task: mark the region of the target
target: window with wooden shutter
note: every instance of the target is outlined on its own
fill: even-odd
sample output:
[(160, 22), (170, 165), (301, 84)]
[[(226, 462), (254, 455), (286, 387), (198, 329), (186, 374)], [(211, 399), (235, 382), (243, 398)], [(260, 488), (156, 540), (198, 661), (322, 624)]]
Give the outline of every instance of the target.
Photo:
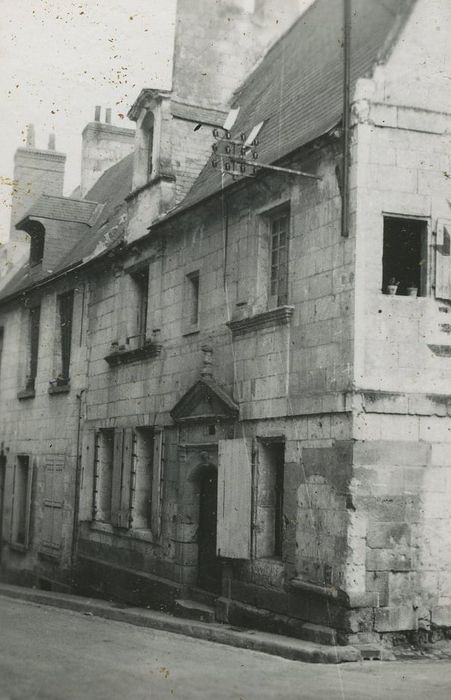
[(131, 520), (133, 529), (151, 529), (152, 494), (154, 436), (153, 429), (149, 427), (138, 428), (134, 434), (133, 445), (131, 480), (131, 500), (132, 508)]
[(26, 380), (26, 390), (35, 390), (35, 382), (37, 374), (39, 346), (40, 326), (40, 307), (37, 306), (30, 309), (29, 314), (29, 346), (28, 369)]
[(133, 446), (133, 434), (132, 430), (123, 430), (119, 429), (114, 431), (114, 444), (111, 507), (111, 523), (117, 527), (128, 529), (130, 527), (131, 509), (131, 492), (130, 487), (131, 477)]
[(72, 344), (72, 325), (73, 315), (74, 293), (72, 290), (58, 297), (60, 322), (60, 345), (61, 363), (60, 374), (58, 378), (60, 383), (68, 383), (70, 376), (71, 342)]
[(111, 429), (104, 429), (97, 432), (95, 438), (94, 461), (93, 498), (93, 520), (109, 523), (111, 522), (112, 500), (113, 463), (114, 459), (114, 431)]
[(64, 470), (65, 458), (61, 455), (50, 455), (46, 457), (45, 466), (42, 531), (40, 549), (44, 552), (55, 557), (59, 556), (61, 546), (62, 536), (64, 496)]
[(152, 485), (151, 504), (151, 530), (155, 538), (159, 537), (161, 533), (161, 510), (162, 492), (164, 473), (164, 434), (163, 430), (156, 430), (154, 434), (153, 455)]
[(436, 273), (435, 294), (438, 299), (451, 300), (451, 220), (438, 220), (437, 225), (436, 256)]
[(11, 531), (11, 545), (23, 549), (29, 548), (29, 539), (31, 504), (32, 472), (32, 467), (30, 459), (28, 455), (18, 455), (14, 468), (13, 491), (12, 516)]
[(218, 498), (217, 543), (218, 555), (223, 557), (243, 559), (249, 559), (251, 551), (252, 484), (252, 440), (244, 438), (229, 440), (220, 440), (218, 444)]

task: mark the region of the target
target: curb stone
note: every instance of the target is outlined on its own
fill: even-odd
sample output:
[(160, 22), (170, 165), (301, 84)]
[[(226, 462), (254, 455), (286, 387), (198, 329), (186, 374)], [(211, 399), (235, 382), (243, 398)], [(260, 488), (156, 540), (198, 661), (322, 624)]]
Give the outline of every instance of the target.
[(222, 624), (214, 623), (206, 623), (175, 617), (168, 614), (141, 608), (113, 608), (108, 602), (96, 599), (85, 598), (69, 594), (56, 593), (21, 587), (0, 584), (0, 597), (14, 599), (69, 610), (119, 622), (125, 622), (132, 625), (174, 633), (208, 641), (270, 654), (292, 660), (314, 663), (334, 664), (361, 661), (362, 657), (358, 649), (352, 646), (327, 646), (294, 638), (246, 629), (238, 630)]

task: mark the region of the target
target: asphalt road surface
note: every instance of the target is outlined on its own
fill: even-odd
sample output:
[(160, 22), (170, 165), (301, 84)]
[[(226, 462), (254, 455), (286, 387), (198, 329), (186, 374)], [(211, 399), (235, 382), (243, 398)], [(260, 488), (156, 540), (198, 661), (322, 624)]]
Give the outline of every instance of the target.
[(269, 699), (292, 700), (418, 700), (448, 700), (451, 696), (451, 661), (364, 662), (337, 666), (302, 663), (164, 632), (136, 627), (125, 623), (110, 621), (82, 614), (0, 597), (0, 700), (265, 700)]

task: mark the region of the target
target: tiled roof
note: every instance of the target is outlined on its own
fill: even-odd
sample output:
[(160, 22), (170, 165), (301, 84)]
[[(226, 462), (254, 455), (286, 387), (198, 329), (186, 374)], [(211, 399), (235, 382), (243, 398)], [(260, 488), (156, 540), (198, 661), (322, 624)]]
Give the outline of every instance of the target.
[(213, 109), (210, 109), (173, 100), (171, 100), (171, 113), (175, 116), (180, 118), (198, 122), (204, 124), (214, 126), (222, 126), (228, 113)]
[(45, 218), (55, 220), (76, 222), (91, 225), (95, 216), (98, 203), (94, 201), (75, 199), (42, 194), (34, 203), (16, 226), (19, 230), (23, 222), (26, 218)]
[[(71, 238), (75, 244), (53, 266), (51, 273), (40, 266), (31, 267), (27, 261), (2, 289), (0, 295), (0, 302), (23, 291), (36, 284), (85, 260), (92, 258), (94, 254), (113, 248), (123, 236), (125, 231), (125, 197), (131, 191), (133, 154), (130, 154), (104, 173), (88, 193), (86, 200), (73, 200), (69, 198), (48, 198), (59, 200), (59, 219), (56, 215), (53, 219), (60, 222), (61, 232)], [(89, 205), (84, 209), (85, 213), (103, 204), (101, 210), (92, 227), (70, 218), (74, 216), (74, 202)], [(37, 215), (32, 207), (33, 217), (46, 218), (41, 214)], [(78, 212), (84, 210), (79, 208)]]
[[(234, 133), (249, 132), (253, 126), (264, 120), (265, 124), (259, 135), (259, 162), (271, 164), (325, 134), (340, 122), (342, 114), (343, 90), (343, 0), (316, 0), (288, 31), (269, 51), (254, 71), (235, 94), (232, 107), (240, 107), (239, 117), (233, 129)], [(397, 18), (409, 12), (416, 0), (353, 0), (351, 72), (352, 83), (369, 73), (381, 54), (396, 37)], [(172, 213), (182, 211), (220, 190), (222, 186), (222, 174), (208, 163), (181, 204)], [(229, 185), (232, 181), (227, 175), (224, 182)]]

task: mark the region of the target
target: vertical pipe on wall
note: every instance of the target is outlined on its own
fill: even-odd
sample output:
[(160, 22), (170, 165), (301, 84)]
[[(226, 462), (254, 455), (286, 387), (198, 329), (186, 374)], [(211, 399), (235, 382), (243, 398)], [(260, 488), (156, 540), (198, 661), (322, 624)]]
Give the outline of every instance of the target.
[(352, 0), (343, 0), (343, 24), (344, 28), (343, 49), (343, 164), (342, 187), (342, 202), (341, 235), (348, 238), (349, 232), (349, 182), (350, 160), (350, 140), (351, 134), (350, 130), (351, 84), (351, 33), (352, 11)]

